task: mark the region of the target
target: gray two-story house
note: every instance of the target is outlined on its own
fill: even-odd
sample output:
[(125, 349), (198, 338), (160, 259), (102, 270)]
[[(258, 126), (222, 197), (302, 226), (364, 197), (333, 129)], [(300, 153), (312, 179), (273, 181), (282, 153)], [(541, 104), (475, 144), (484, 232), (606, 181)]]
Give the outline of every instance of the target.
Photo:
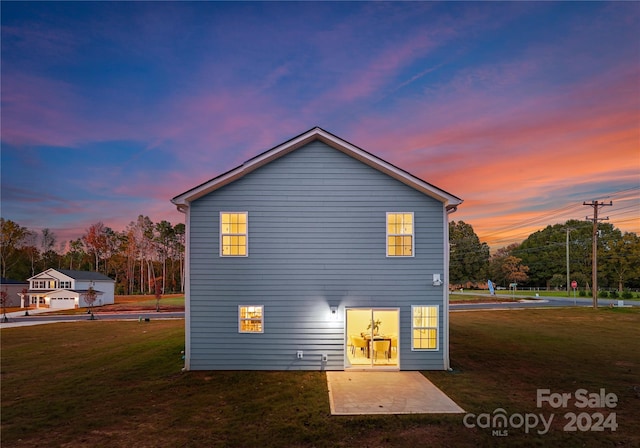
[(186, 225), (185, 370), (251, 369), (260, 370), (327, 370), (362, 369), (440, 370), (449, 368), (448, 269), (448, 216), (463, 201), (321, 128), (314, 128), (253, 158), (238, 167), (174, 197), (172, 201), (186, 216)]

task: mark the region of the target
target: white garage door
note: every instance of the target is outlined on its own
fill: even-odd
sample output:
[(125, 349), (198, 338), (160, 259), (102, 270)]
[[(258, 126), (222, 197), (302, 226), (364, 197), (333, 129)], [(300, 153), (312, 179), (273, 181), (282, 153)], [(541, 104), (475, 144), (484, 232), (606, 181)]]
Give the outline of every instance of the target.
[(51, 298), (50, 303), (50, 307), (52, 308), (61, 309), (65, 309), (74, 308), (75, 304), (73, 298)]

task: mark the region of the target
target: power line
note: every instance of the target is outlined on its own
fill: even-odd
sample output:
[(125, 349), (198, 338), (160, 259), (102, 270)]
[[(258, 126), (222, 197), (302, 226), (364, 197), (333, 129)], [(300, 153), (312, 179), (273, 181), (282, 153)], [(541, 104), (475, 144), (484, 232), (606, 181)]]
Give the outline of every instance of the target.
[[(520, 237), (526, 237), (532, 233), (528, 230), (516, 233), (510, 232), (510, 236), (496, 239), (492, 239), (492, 237), (511, 231), (541, 223), (547, 221), (552, 217), (560, 218), (562, 215), (566, 215), (581, 208), (581, 204), (573, 203), (544, 213), (535, 217), (530, 218), (511, 225), (500, 227), (488, 233), (482, 235), (483, 240), (492, 240), (493, 245), (498, 243), (512, 241)], [(607, 198), (616, 198), (622, 201), (635, 198), (637, 196), (629, 193), (640, 191), (640, 187), (635, 186), (615, 192), (605, 196)], [(638, 207), (632, 204), (615, 210), (611, 216), (623, 216), (634, 212), (634, 208)], [(616, 219), (616, 222), (628, 222), (628, 220), (622, 220)]]
[(640, 218), (636, 217), (632, 217), (634, 218), (630, 218), (622, 220), (617, 220), (618, 223), (624, 223), (628, 222), (637, 221), (640, 223)]
[(605, 199), (612, 199), (621, 194), (630, 192), (635, 191), (640, 191), (640, 186), (635, 186), (627, 189), (616, 192), (611, 194), (607, 196), (605, 196)]
[(593, 307), (597, 309), (597, 293), (598, 295), (597, 286), (597, 250), (598, 228), (598, 221), (606, 220), (610, 219), (608, 217), (604, 218), (598, 218), (598, 209), (605, 206), (613, 206), (612, 200), (608, 203), (593, 201), (591, 203), (583, 202), (583, 205), (590, 206), (594, 209), (593, 219), (588, 217), (585, 219), (593, 221), (593, 240), (592, 247), (593, 245), (592, 266), (592, 285), (593, 303)]
[(571, 204), (545, 213), (536, 217), (525, 220), (518, 223), (514, 225), (505, 226), (497, 229), (492, 232), (485, 234), (484, 237), (490, 237), (494, 235), (502, 233), (507, 230), (516, 229), (535, 224), (543, 221), (547, 221), (550, 216), (556, 215), (561, 213), (565, 214), (575, 209), (576, 211), (579, 209), (579, 205)]

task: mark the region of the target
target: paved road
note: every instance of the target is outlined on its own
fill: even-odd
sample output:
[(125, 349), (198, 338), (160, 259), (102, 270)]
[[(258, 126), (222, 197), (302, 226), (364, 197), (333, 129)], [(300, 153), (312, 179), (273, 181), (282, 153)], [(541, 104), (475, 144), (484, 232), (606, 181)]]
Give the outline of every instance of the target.
[[(89, 320), (90, 316), (87, 314), (61, 315), (57, 314), (48, 314), (46, 310), (29, 310), (30, 316), (25, 316), (23, 311), (12, 313), (6, 313), (10, 322), (0, 322), (0, 328), (7, 328), (19, 326), (26, 326), (43, 324), (61, 322), (68, 322)], [(148, 319), (152, 320), (165, 319), (184, 318), (184, 312), (122, 312), (118, 313), (95, 313), (94, 315), (97, 320), (131, 320)]]
[[(450, 310), (454, 311), (480, 309), (518, 309), (529, 308), (552, 307), (565, 307), (569, 306), (588, 307), (592, 307), (593, 303), (592, 298), (579, 297), (575, 298), (545, 297), (541, 297), (538, 299), (522, 299), (517, 302), (504, 302), (498, 303), (494, 302), (486, 303), (476, 303), (450, 302)], [(617, 306), (619, 300), (615, 299), (598, 299), (598, 306), (605, 307), (612, 305)], [(630, 305), (636, 307), (640, 306), (640, 302), (636, 301), (624, 301), (625, 307)], [(503, 294), (494, 296), (498, 298), (512, 299), (512, 295)]]

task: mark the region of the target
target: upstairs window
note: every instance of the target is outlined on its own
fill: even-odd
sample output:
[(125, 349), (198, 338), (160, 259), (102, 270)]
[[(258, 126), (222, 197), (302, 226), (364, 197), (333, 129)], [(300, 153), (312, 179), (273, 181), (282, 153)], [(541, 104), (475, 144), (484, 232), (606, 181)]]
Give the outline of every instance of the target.
[(220, 212), (220, 252), (221, 256), (247, 256), (248, 252), (247, 242), (248, 216), (248, 212)]
[(239, 333), (263, 333), (263, 305), (239, 305)]
[(387, 256), (392, 257), (412, 257), (414, 253), (414, 214), (412, 213), (387, 213)]

